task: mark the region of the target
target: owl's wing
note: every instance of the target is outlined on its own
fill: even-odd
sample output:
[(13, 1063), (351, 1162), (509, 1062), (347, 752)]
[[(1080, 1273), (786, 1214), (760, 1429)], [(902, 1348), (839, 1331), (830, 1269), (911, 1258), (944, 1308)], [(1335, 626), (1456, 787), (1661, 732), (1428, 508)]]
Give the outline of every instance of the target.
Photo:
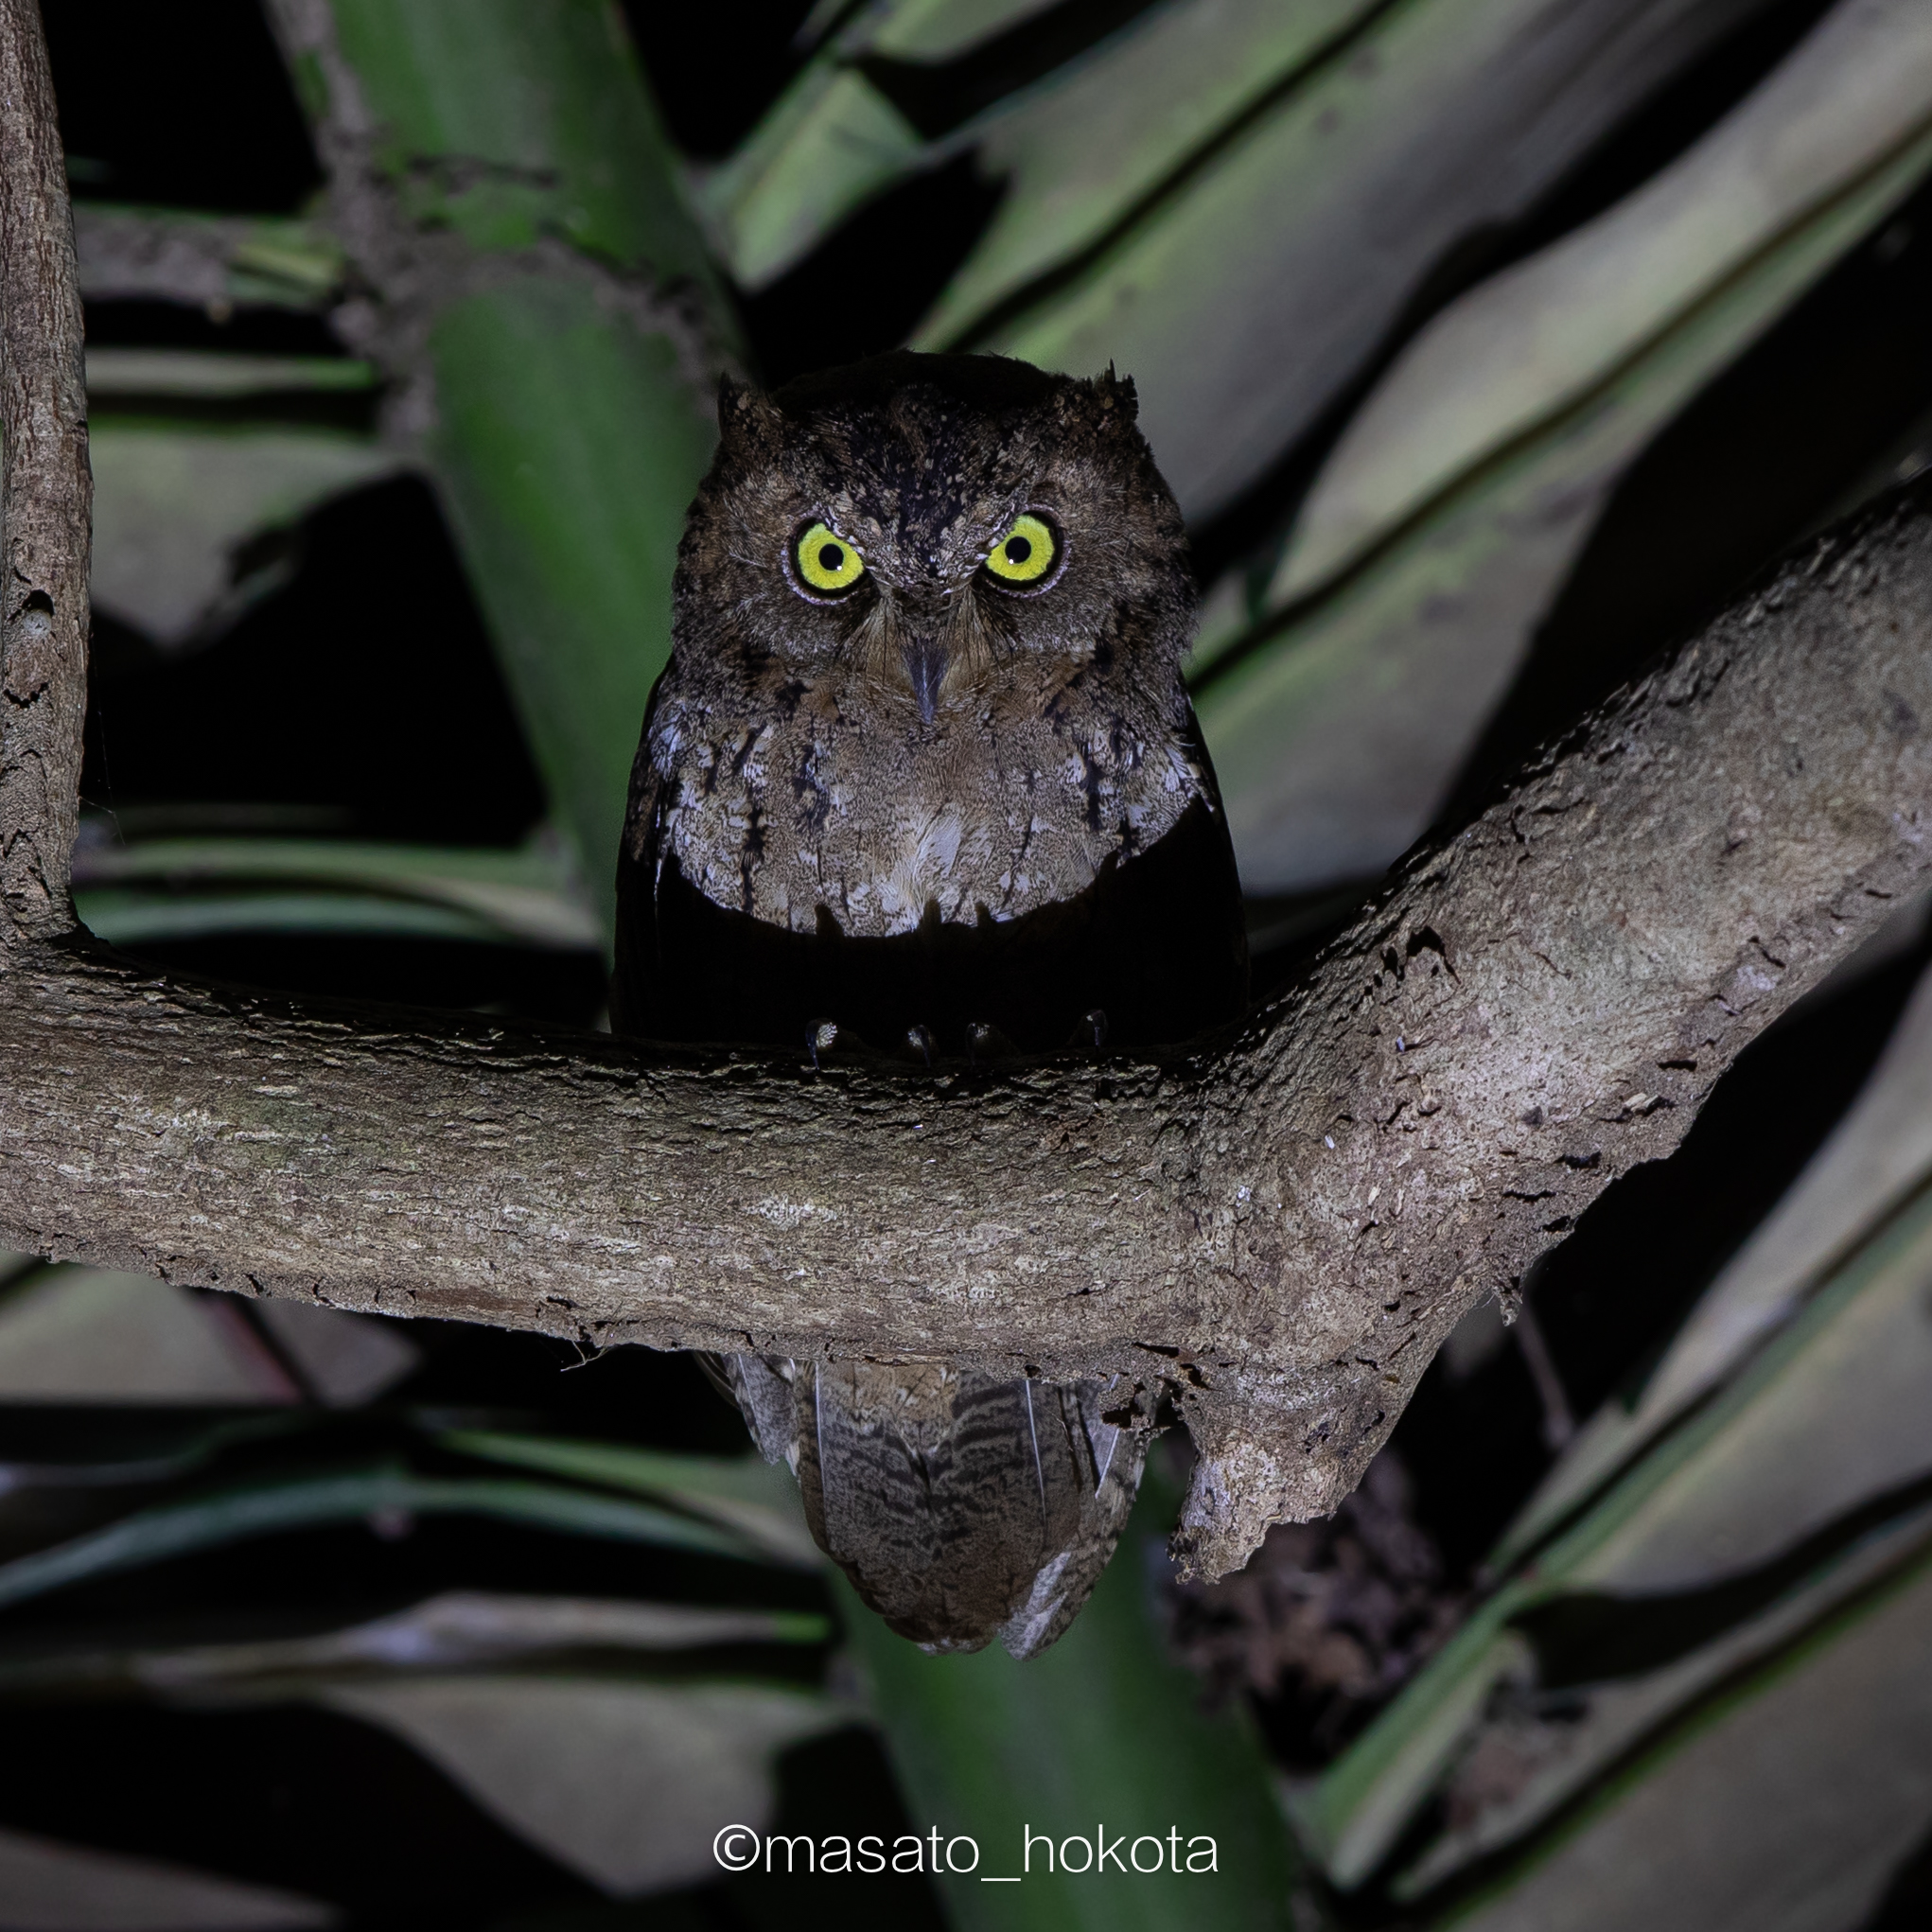
[(1017, 1659), (1044, 1650), (1071, 1624), (1110, 1557), (1137, 1491), (1150, 1431), (1107, 1421), (1108, 1390), (1098, 1382), (1053, 1384), (932, 1363), (851, 1361), (826, 1365), (735, 1356), (727, 1363), (728, 1378), (762, 1452), (795, 1467), (814, 1537), (892, 1629), (934, 1650), (976, 1650), (996, 1635)]

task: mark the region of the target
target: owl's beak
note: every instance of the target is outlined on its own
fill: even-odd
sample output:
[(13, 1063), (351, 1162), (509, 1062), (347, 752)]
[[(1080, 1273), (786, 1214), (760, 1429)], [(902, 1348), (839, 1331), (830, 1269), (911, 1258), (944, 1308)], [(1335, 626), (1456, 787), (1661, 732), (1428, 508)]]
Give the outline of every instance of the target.
[(902, 641), (903, 657), (922, 723), (930, 725), (934, 719), (938, 696), (946, 673), (949, 654), (940, 633), (935, 631), (910, 631)]

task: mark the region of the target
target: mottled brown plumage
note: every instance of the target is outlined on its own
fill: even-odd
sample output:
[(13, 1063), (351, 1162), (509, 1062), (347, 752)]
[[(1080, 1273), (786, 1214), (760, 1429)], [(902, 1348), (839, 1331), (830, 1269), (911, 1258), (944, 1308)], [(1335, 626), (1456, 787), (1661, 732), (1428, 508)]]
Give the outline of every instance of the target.
[[(1056, 378), (1001, 358), (894, 355), (803, 380), (769, 397), (725, 385), (719, 451), (691, 513), (676, 573), (673, 655), (646, 715), (621, 861), (616, 1024), (657, 1038), (780, 1041), (815, 1053), (837, 1040), (932, 1057), (1175, 1041), (1238, 1015), (1247, 965), (1233, 858), (1210, 768), (1179, 676), (1194, 608), (1181, 518), (1134, 425), (1131, 384)], [(1150, 1423), (1133, 1390), (1049, 1384), (917, 1361), (798, 1364), (743, 1356), (727, 1372), (761, 1448), (798, 1471), (815, 1535), (896, 1629), (937, 1647), (976, 1647), (997, 1632), (1018, 1656), (1042, 1649), (1070, 1622), (1110, 1553), (1136, 1487)]]

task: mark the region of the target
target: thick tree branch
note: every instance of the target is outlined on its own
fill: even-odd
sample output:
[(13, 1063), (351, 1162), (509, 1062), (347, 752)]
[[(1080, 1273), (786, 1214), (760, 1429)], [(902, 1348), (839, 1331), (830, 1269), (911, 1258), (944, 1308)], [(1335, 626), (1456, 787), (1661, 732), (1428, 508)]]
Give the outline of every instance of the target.
[(81, 321), (63, 157), (36, 0), (0, 0), (0, 411), (5, 413), (5, 471), (0, 485), (7, 578), (0, 591), (0, 945), (53, 936), (74, 925), (67, 871), (76, 827), (84, 709), (92, 481), (88, 465)]
[[(1332, 1508), (1385, 1436), (1443, 1335), (1482, 1295), (1508, 1291), (1615, 1175), (1673, 1150), (1725, 1065), (1924, 876), (1932, 825), (1932, 491), (1900, 499), (1781, 571), (1548, 757), (1448, 845), (1418, 856), (1294, 990), (1234, 1038), (1191, 1054), (1126, 1063), (1036, 1063), (995, 1073), (810, 1070), (782, 1058), (664, 1050), (171, 985), (60, 931), (81, 703), (78, 654), (85, 506), (76, 321), (59, 185), (10, 108), (6, 163), (9, 614), (43, 594), (54, 622), (8, 649), (4, 824), (13, 939), (0, 974), (0, 1235), (14, 1245), (232, 1289), (394, 1313), (461, 1316), (613, 1343), (973, 1358), (1055, 1373), (1119, 1370), (1176, 1396), (1202, 1448), (1183, 1538), (1208, 1572), (1239, 1563), (1272, 1519)], [(14, 77), (26, 0), (0, 0)]]

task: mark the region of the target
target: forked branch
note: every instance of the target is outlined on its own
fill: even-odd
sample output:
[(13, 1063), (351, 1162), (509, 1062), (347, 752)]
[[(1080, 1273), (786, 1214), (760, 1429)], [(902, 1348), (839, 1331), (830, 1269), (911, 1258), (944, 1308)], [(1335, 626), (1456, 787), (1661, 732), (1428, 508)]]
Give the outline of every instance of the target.
[(1291, 992), (1233, 1037), (1186, 1055), (1122, 1063), (1041, 1062), (996, 1072), (814, 1071), (790, 1058), (669, 1049), (176, 984), (117, 958), (72, 929), (65, 891), (83, 697), (86, 477), (70, 231), (33, 0), (3, 0), (7, 590), (0, 806), (8, 922), (0, 981), (0, 1235), (13, 1245), (196, 1283), (395, 1314), (456, 1316), (607, 1343), (972, 1358), (1056, 1374), (1120, 1370), (1174, 1393), (1202, 1449), (1182, 1537), (1203, 1570), (1238, 1566), (1273, 1519), (1328, 1510), (1358, 1478), (1454, 1320), (1486, 1294), (1508, 1291), (1617, 1174), (1670, 1152), (1735, 1054), (1923, 879), (1932, 827), (1932, 494), (1905, 495), (1790, 563), (1534, 767), (1452, 840), (1414, 859)]

